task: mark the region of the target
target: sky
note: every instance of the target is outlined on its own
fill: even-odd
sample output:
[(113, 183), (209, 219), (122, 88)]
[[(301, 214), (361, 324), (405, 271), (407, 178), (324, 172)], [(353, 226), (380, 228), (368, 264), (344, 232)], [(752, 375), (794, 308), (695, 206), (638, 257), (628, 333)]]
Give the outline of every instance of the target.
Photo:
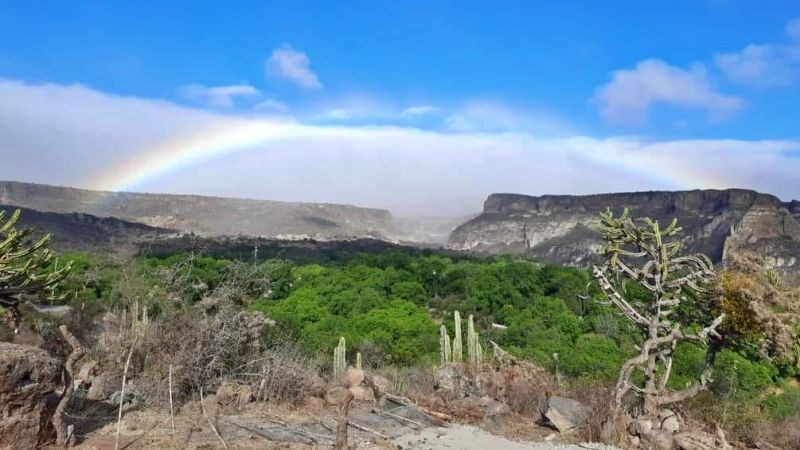
[(505, 2), (371, 1), (309, 2), (103, 1), (0, 1), (0, 178), (99, 189), (215, 195), (293, 201), (318, 201), (386, 208), (399, 215), (460, 215), (478, 211), (489, 193), (572, 194), (661, 189), (751, 188), (787, 199), (800, 199), (800, 4), (796, 1), (757, 1), (733, 0)]

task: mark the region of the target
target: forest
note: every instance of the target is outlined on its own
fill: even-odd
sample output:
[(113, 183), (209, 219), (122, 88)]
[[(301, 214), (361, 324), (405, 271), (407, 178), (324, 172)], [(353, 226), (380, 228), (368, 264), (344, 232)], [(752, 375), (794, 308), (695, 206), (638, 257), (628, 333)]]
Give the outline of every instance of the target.
[[(517, 257), (481, 257), (442, 255), (432, 251), (418, 253), (389, 251), (358, 255), (343, 261), (300, 264), (278, 258), (264, 261), (221, 259), (203, 255), (177, 254), (165, 257), (117, 258), (78, 253), (61, 255), (58, 265), (70, 261), (73, 269), (57, 287), (65, 302), (85, 315), (84, 320), (124, 308), (132, 309), (126, 299), (137, 297), (136, 310), (145, 310), (151, 320), (175, 312), (174, 296), (200, 302), (227, 286), (237, 286), (233, 300), (237, 309), (261, 312), (270, 320), (260, 333), (262, 344), (285, 339), (297, 343), (306, 355), (330, 366), (330, 356), (340, 337), (345, 337), (349, 347), (360, 353), (365, 368), (436, 366), (440, 356), (439, 328), (443, 323), (453, 335), (453, 312), (475, 316), (475, 324), (485, 344), (491, 340), (518, 357), (538, 363), (570, 386), (599, 387), (612, 385), (624, 361), (634, 355), (642, 342), (641, 334), (608, 303), (588, 270), (543, 264)], [(745, 435), (765, 420), (779, 423), (795, 418), (800, 410), (799, 366), (796, 357), (768, 357), (760, 349), (760, 335), (744, 336), (720, 351), (714, 363), (715, 375), (709, 391), (690, 401), (688, 407), (709, 420), (722, 423)], [(675, 351), (669, 387), (678, 389), (689, 384), (704, 368), (706, 350), (700, 345), (681, 342)], [(637, 284), (629, 282), (623, 286), (629, 299), (646, 301), (648, 293)], [(29, 325), (43, 334), (51, 333), (46, 322), (36, 318)], [(688, 307), (682, 313), (691, 324), (695, 310)]]

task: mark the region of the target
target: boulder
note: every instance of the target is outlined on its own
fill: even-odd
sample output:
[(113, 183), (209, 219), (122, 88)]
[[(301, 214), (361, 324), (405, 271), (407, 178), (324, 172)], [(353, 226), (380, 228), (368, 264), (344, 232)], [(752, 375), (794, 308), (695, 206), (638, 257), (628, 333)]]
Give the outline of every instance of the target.
[(348, 393), (348, 389), (342, 386), (338, 385), (332, 385), (327, 387), (324, 397), (325, 402), (331, 405), (337, 406), (343, 404), (347, 397)]
[(75, 378), (76, 383), (81, 382), (86, 384), (90, 384), (95, 376), (99, 373), (99, 366), (98, 362), (94, 360), (91, 360), (81, 365), (77, 375)]
[(103, 401), (108, 399), (113, 393), (119, 389), (121, 380), (119, 382), (113, 377), (106, 373), (100, 373), (93, 378), (87, 393), (86, 398), (87, 400), (98, 401)]
[(575, 400), (563, 397), (551, 396), (546, 399), (541, 408), (541, 413), (548, 423), (560, 432), (564, 432), (585, 424), (589, 412), (587, 407), (581, 403)]
[(674, 443), (677, 448), (681, 450), (712, 450), (730, 448), (726, 442), (720, 442), (712, 435), (708, 433), (700, 431), (686, 431), (674, 435)]
[(390, 393), (392, 389), (392, 385), (391, 381), (384, 377), (379, 375), (372, 376), (372, 381), (375, 386), (378, 390), (381, 395), (383, 394)]
[(237, 400), (239, 405), (242, 405), (256, 401), (256, 393), (253, 388), (249, 385), (242, 385), (239, 387)]
[(350, 367), (346, 371), (343, 376), (347, 387), (351, 388), (356, 387), (361, 385), (364, 380), (365, 376), (363, 370)]
[(13, 449), (36, 448), (53, 439), (56, 434), (51, 422), (57, 401), (55, 391), (61, 387), (62, 362), (52, 357), (44, 350), (34, 347), (5, 343), (0, 343), (0, 449)]
[(676, 433), (680, 430), (681, 426), (680, 421), (678, 417), (673, 411), (667, 410), (662, 410), (659, 414), (660, 429), (665, 432), (670, 433)]
[(371, 401), (375, 400), (374, 393), (372, 389), (367, 387), (358, 386), (349, 388), (349, 391), (353, 394), (354, 400), (361, 401)]
[(490, 431), (501, 432), (504, 428), (508, 419), (511, 414), (511, 410), (509, 406), (503, 403), (492, 400), (485, 406), (484, 423), (485, 427)]
[(234, 384), (228, 381), (223, 381), (219, 386), (216, 391), (216, 400), (222, 405), (232, 405), (237, 403), (238, 399), (238, 387)]

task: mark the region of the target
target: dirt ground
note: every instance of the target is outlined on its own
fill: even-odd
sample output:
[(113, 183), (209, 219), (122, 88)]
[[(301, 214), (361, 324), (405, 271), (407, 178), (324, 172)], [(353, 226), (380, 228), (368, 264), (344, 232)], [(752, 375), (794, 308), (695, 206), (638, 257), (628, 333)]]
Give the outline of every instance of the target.
[[(204, 403), (206, 416), (197, 401), (184, 404), (174, 415), (174, 429), (168, 408), (132, 410), (125, 413), (120, 428), (119, 449), (160, 449), (175, 448), (206, 449), (219, 448), (300, 449), (331, 448), (336, 422), (336, 408), (330, 407), (313, 409), (306, 407), (297, 408), (270, 404), (251, 404), (233, 409), (219, 407), (207, 399)], [(351, 408), (349, 436), (349, 444), (356, 449), (508, 449), (512, 450), (533, 449), (605, 449), (609, 447), (569, 443), (576, 437), (556, 434), (551, 430), (539, 426), (522, 417), (510, 417), (502, 429), (493, 429), (494, 434), (473, 424), (435, 424), (426, 421), (419, 411), (399, 408), (383, 411), (371, 402), (357, 403)], [(117, 429), (116, 417), (108, 417), (107, 422), (84, 435), (76, 435), (75, 449), (114, 449)]]

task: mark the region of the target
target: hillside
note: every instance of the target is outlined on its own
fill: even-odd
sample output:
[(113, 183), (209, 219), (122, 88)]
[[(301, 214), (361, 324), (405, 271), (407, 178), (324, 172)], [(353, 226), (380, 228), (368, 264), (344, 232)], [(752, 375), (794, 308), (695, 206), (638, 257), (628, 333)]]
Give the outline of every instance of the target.
[(727, 254), (743, 249), (754, 250), (765, 255), (771, 264), (785, 273), (796, 277), (798, 270), (797, 256), (800, 252), (800, 201), (783, 202), (774, 196), (747, 190), (730, 189), (726, 190), (701, 190), (670, 192), (645, 192), (606, 194), (581, 196), (530, 196), (515, 194), (491, 194), (485, 202), (483, 213), (458, 227), (450, 236), (447, 247), (454, 250), (469, 250), (491, 253), (507, 252), (528, 255), (547, 262), (586, 266), (601, 245), (593, 228), (600, 212), (609, 207), (619, 214), (627, 206), (634, 217), (650, 217), (664, 224), (676, 217), (686, 233), (685, 244), (688, 251), (706, 253), (715, 263), (724, 261)]
[(195, 233), (208, 236), (234, 235), (257, 236), (286, 239), (340, 239), (363, 238), (396, 239), (391, 215), (388, 211), (336, 204), (283, 202), (186, 195), (178, 195), (96, 191), (19, 182), (0, 181), (0, 204), (15, 205), (44, 212), (89, 214), (100, 217), (112, 217), (155, 227)]
[(34, 229), (34, 237), (39, 237), (50, 232), (52, 236), (52, 247), (60, 251), (83, 251), (96, 252), (107, 251), (113, 246), (133, 244), (139, 246), (151, 241), (177, 237), (173, 231), (113, 218), (104, 218), (82, 213), (63, 213), (43, 212), (28, 208), (21, 208), (15, 205), (0, 204), (0, 211), (6, 210), (7, 217), (16, 209), (21, 209), (21, 216), (19, 222), (21, 227)]

